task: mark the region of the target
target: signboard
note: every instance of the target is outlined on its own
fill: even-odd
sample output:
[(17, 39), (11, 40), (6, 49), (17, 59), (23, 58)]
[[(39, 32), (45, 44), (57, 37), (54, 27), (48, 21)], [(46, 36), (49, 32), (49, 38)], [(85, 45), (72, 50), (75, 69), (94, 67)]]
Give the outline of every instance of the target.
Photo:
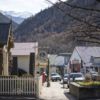
[(95, 57), (94, 60), (94, 64), (96, 64), (100, 66), (100, 57)]
[(75, 59), (73, 61), (72, 59), (72, 64), (79, 64), (79, 60)]
[(47, 53), (45, 51), (41, 51), (39, 54), (39, 58), (47, 58)]
[(48, 54), (44, 51), (41, 51), (38, 56), (37, 62), (36, 66), (43, 68), (46, 68), (48, 64), (47, 55)]

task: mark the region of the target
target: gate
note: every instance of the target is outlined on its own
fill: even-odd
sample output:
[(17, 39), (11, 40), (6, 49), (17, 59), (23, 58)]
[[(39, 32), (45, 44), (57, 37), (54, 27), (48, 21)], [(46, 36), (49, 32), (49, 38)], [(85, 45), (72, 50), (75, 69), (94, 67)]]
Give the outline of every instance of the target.
[(35, 95), (35, 82), (33, 77), (24, 77), (10, 76), (0, 76), (0, 95), (26, 95), (31, 96)]

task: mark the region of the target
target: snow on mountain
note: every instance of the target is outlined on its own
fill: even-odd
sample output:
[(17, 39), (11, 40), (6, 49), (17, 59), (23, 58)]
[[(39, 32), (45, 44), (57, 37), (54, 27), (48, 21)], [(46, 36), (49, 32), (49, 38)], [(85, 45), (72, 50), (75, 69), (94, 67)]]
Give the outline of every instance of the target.
[(20, 12), (8, 11), (3, 11), (1, 12), (5, 15), (10, 15), (14, 17), (16, 17), (27, 18), (33, 15), (31, 14), (33, 13), (27, 12)]
[(12, 18), (12, 20), (19, 24), (23, 22), (24, 20), (25, 19), (33, 15), (31, 14), (33, 13), (27, 12), (20, 12), (8, 11), (0, 11), (0, 12), (10, 18)]

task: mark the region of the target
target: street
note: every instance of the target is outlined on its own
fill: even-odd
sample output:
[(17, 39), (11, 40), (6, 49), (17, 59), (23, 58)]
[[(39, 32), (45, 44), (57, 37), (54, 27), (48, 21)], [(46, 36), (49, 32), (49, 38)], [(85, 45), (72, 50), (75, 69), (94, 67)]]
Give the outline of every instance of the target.
[(66, 85), (63, 89), (63, 84), (60, 82), (50, 82), (50, 87), (45, 86), (48, 84), (45, 83), (42, 89), (42, 93), (41, 94), (40, 99), (45, 100), (77, 100), (72, 96), (70, 95), (69, 90)]

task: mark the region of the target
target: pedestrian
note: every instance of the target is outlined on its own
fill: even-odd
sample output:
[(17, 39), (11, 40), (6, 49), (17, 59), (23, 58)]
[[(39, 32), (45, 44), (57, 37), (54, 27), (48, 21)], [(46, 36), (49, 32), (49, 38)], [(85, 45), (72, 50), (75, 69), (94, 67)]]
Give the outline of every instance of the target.
[(42, 74), (42, 86), (46, 80), (46, 73), (44, 71)]

